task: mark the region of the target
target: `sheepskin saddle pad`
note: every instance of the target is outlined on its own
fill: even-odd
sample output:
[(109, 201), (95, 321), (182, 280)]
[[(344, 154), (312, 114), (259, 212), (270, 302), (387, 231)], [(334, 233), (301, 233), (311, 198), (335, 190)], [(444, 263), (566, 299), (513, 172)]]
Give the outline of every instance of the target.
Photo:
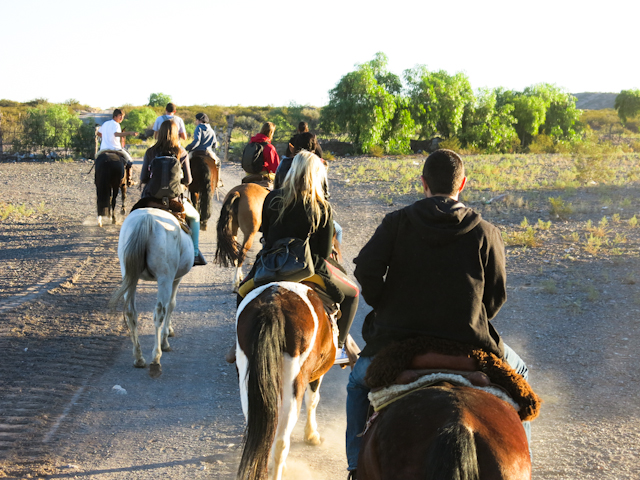
[[(526, 380), (501, 359), (495, 355), (472, 346), (452, 341), (430, 337), (418, 337), (399, 342), (395, 342), (380, 351), (374, 358), (367, 371), (365, 379), (378, 405), (388, 404), (390, 400), (385, 394), (378, 394), (377, 390), (390, 386), (395, 386), (390, 390), (406, 396), (408, 386), (419, 388), (444, 382), (486, 389), (504, 399), (504, 393), (515, 402), (518, 413), (522, 421), (534, 420), (539, 414), (541, 401)], [(431, 378), (419, 379), (425, 375)], [(403, 388), (396, 388), (399, 384)]]

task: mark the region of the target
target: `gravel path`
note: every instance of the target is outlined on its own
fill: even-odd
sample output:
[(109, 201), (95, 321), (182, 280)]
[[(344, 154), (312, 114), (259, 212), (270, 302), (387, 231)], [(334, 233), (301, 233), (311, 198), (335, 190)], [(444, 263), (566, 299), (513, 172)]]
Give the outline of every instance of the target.
[[(104, 307), (120, 276), (116, 253), (118, 226), (97, 227), (90, 163), (0, 163), (0, 182), (10, 194), (4, 204), (23, 204), (34, 213), (10, 216), (0, 223), (0, 366), (0, 478), (94, 478), (99, 479), (234, 478), (243, 426), (235, 370), (222, 359), (233, 339), (234, 297), (230, 292), (231, 270), (212, 265), (193, 269), (180, 287), (174, 325), (177, 336), (172, 342), (173, 351), (163, 355), (163, 376), (153, 381), (144, 370), (133, 369), (130, 343), (120, 315), (109, 314)], [(534, 479), (640, 479), (639, 374), (631, 367), (640, 359), (634, 343), (640, 332), (640, 287), (632, 278), (640, 265), (637, 256), (576, 263), (550, 261), (533, 250), (508, 249), (509, 300), (494, 322), (506, 341), (529, 363), (532, 385), (545, 401), (541, 417), (533, 423)], [(318, 449), (303, 444), (299, 421), (288, 462), (287, 479), (343, 478), (346, 465), (343, 452), (345, 387), (348, 372), (333, 368), (323, 383), (318, 422), (325, 441)], [(366, 186), (350, 186), (333, 177), (332, 198), (345, 238), (344, 258), (348, 271), (353, 272), (351, 261), (376, 228), (384, 214), (407, 203), (390, 206), (372, 196)], [(144, 283), (140, 294), (143, 351), (148, 358), (152, 347), (151, 316), (155, 285)], [(215, 245), (214, 224), (202, 237), (203, 253), (212, 261)], [(234, 164), (223, 168), (224, 191), (237, 183), (240, 172)], [(363, 318), (370, 308), (361, 304), (353, 330), (357, 341)], [(217, 219), (220, 201), (214, 201), (213, 219)], [(139, 193), (132, 189), (128, 207)], [(336, 161), (365, 162), (364, 158)]]

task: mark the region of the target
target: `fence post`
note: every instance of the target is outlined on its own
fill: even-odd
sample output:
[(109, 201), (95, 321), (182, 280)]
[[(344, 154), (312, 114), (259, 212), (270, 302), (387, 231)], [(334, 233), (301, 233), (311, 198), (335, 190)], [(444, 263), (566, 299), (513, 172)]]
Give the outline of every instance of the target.
[(230, 144), (231, 136), (231, 135), (233, 128), (235, 116), (233, 114), (227, 116), (227, 122), (228, 124), (225, 148), (224, 158), (225, 164), (228, 160), (228, 153)]
[(3, 157), (4, 152), (3, 151), (3, 138), (2, 119), (2, 112), (0, 112), (0, 158)]

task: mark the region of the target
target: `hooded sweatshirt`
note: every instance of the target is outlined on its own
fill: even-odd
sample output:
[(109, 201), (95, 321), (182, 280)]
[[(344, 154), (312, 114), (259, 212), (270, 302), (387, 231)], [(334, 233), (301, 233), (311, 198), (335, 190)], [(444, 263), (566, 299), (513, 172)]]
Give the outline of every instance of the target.
[(270, 173), (275, 173), (280, 161), (279, 157), (274, 146), (271, 145), (269, 137), (268, 137), (263, 134), (259, 133), (251, 138), (250, 142), (253, 143), (259, 142), (263, 142), (268, 143), (264, 146), (263, 153), (263, 169)]
[(363, 338), (368, 343), (360, 355), (371, 356), (393, 341), (422, 336), (431, 336), (470, 344), (502, 357), (504, 353), (502, 341), (498, 333), (490, 323), (506, 300), (506, 277), (504, 247), (499, 230), (461, 203), (447, 197), (431, 197), (419, 201), (403, 209), (388, 214), (354, 261), (356, 268), (354, 273), (361, 285), (362, 295), (373, 310), (366, 318), (363, 328)]

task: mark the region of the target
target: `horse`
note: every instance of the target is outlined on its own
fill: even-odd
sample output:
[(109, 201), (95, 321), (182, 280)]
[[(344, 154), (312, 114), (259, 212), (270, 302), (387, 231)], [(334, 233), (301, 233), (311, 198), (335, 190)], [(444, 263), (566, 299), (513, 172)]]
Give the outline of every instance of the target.
[(239, 305), (236, 318), (237, 341), (236, 356), (243, 413), (247, 422), (243, 442), (243, 450), (237, 478), (245, 480), (260, 480), (267, 477), (273, 480), (281, 480), (290, 444), (290, 436), (297, 420), (304, 395), (307, 414), (307, 420), (304, 431), (304, 442), (313, 445), (321, 444), (315, 414), (319, 399), (319, 389), (323, 376), (333, 365), (336, 351), (337, 335), (318, 295), (312, 288), (301, 283), (279, 282), (261, 286), (250, 292)]
[(146, 367), (146, 362), (142, 354), (137, 332), (138, 314), (135, 301), (136, 288), (139, 280), (154, 281), (158, 284), (157, 300), (153, 316), (155, 328), (155, 345), (150, 366), (150, 375), (155, 378), (161, 374), (160, 359), (163, 351), (170, 351), (168, 337), (175, 335), (171, 323), (171, 315), (175, 307), (177, 290), (182, 279), (193, 267), (194, 250), (193, 243), (190, 236), (182, 230), (178, 221), (171, 213), (155, 208), (140, 208), (132, 211), (122, 224), (118, 245), (118, 256), (120, 261), (122, 276), (122, 283), (112, 296), (110, 303), (112, 309), (124, 298), (124, 317), (129, 329), (133, 345), (134, 367), (141, 368)]
[(218, 183), (219, 175), (219, 168), (214, 161), (206, 152), (194, 151), (190, 161), (192, 176), (193, 180), (189, 186), (190, 198), (192, 203), (200, 215), (201, 230), (206, 231), (207, 227), (207, 223), (211, 215), (211, 202)]
[(445, 382), (438, 385), (414, 391), (378, 411), (375, 419), (371, 419), (363, 437), (358, 461), (357, 480), (407, 479), (450, 480), (523, 480), (531, 478), (531, 462), (526, 435), (520, 419), (515, 409), (505, 401), (490, 393), (472, 387), (458, 386)]
[(107, 217), (111, 214), (112, 224), (116, 223), (115, 207), (119, 189), (121, 191), (122, 201), (121, 214), (125, 215), (125, 206), (127, 187), (130, 181), (131, 175), (131, 165), (125, 163), (120, 155), (110, 151), (101, 153), (96, 159), (95, 164), (95, 182), (97, 193), (98, 226), (103, 227), (102, 216)]
[[(242, 270), (242, 265), (258, 231), (261, 225), (263, 204), (269, 190), (254, 183), (246, 183), (237, 186), (230, 190), (224, 199), (217, 225), (217, 246), (215, 256), (215, 262), (223, 267), (235, 266), (236, 270), (233, 282), (235, 292), (243, 279)], [(239, 228), (243, 233), (243, 242), (241, 246), (237, 240)]]

